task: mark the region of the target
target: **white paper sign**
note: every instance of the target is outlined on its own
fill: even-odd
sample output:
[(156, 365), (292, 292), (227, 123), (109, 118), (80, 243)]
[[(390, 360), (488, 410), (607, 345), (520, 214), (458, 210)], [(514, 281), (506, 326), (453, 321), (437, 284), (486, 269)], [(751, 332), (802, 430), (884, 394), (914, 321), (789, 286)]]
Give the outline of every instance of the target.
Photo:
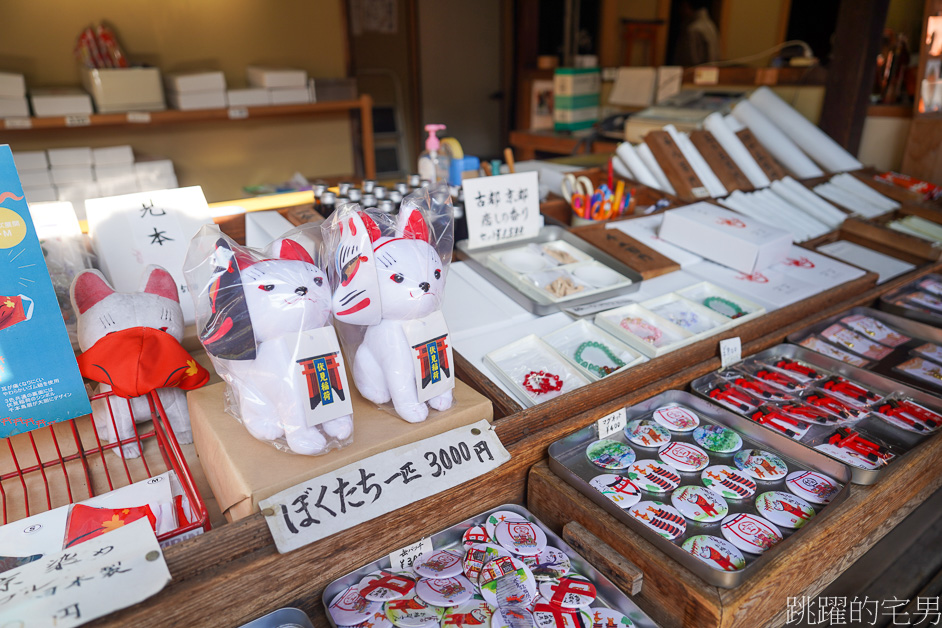
[(202, 226), (213, 222), (202, 190), (195, 186), (86, 200), (85, 204), (89, 233), (102, 270), (118, 291), (131, 292), (139, 290), (145, 268), (151, 264), (160, 265), (168, 271), (176, 280), (186, 325), (195, 323), (193, 303), (187, 292), (187, 288), (182, 269), (188, 245), (191, 239)]
[(468, 179), (463, 182), (465, 205), (469, 233), (468, 248), (472, 249), (535, 237), (543, 226), (543, 219), (539, 209), (539, 188), (537, 171)]
[(620, 409), (598, 420), (597, 425), (598, 435), (599, 439), (604, 439), (623, 430), (627, 424), (627, 415), (625, 407)]
[(149, 598), (164, 588), (171, 578), (155, 535), (146, 519), (141, 519), (116, 530), (14, 569), (0, 573), (0, 617), (5, 622), (0, 625), (21, 628), (57, 627), (62, 628), (81, 625)]
[(415, 543), (390, 553), (389, 555), (390, 565), (390, 569), (395, 572), (399, 572), (410, 569), (415, 560), (420, 556), (426, 553), (431, 552), (434, 548), (430, 538), (426, 537)]
[(293, 550), (471, 480), (496, 468), (509, 460), (510, 456), (487, 421), (481, 420), (474, 424), (454, 429), (434, 437), (383, 452), (292, 487), (258, 503), (280, 553)]
[(408, 343), (413, 352), (413, 363), (418, 399), (421, 403), (455, 388), (453, 353), (446, 323), (440, 309), (423, 318), (404, 322), (403, 329)]
[(127, 123), (138, 124), (149, 124), (151, 121), (151, 114), (148, 112), (128, 112), (126, 117)]
[(719, 341), (720, 356), (722, 368), (726, 368), (741, 361), (741, 339), (739, 336)]
[(295, 379), (293, 389), (308, 401), (302, 404), (307, 425), (311, 427), (339, 417), (352, 414), (353, 410), (343, 357), (334, 328), (330, 325), (300, 333), (295, 344), (291, 363), (297, 365), (292, 372)]

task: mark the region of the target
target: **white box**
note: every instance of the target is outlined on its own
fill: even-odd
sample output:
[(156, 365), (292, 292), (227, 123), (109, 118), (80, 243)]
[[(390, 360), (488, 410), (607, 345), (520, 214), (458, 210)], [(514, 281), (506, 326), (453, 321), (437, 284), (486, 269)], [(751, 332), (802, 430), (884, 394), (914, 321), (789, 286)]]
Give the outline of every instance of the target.
[(721, 264), (748, 274), (766, 268), (784, 260), (792, 249), (792, 237), (790, 233), (749, 217), (706, 202), (700, 202), (680, 208), (666, 211), (658, 233), (661, 239)]
[(97, 181), (101, 197), (115, 196), (140, 192), (141, 190), (136, 178), (132, 177), (108, 179)]
[(227, 104), (226, 91), (218, 91), (182, 92), (167, 91), (168, 102), (172, 108), (180, 110), (193, 110), (225, 108)]
[(44, 170), (33, 170), (18, 172), (21, 185), (25, 188), (28, 187), (44, 187), (51, 186), (53, 183), (49, 169)]
[(768, 270), (775, 270), (785, 275), (814, 285), (823, 291), (853, 280), (863, 276), (867, 271), (799, 246), (793, 246), (787, 258), (782, 262), (773, 266)]
[(129, 145), (114, 146), (95, 148), (92, 149), (92, 160), (94, 165), (108, 165), (133, 164), (134, 160), (133, 148)]
[(269, 89), (270, 100), (272, 105), (302, 104), (306, 104), (310, 102), (310, 91), (306, 86), (299, 88), (283, 88)]
[(27, 117), (30, 115), (28, 102), (25, 96), (19, 97), (4, 97), (0, 98), (0, 118), (23, 117)]
[(95, 179), (99, 181), (126, 178), (132, 179), (136, 181), (137, 177), (135, 167), (132, 162), (127, 164), (117, 164), (95, 165), (93, 169), (95, 175)]
[(231, 107), (248, 106), (263, 106), (272, 104), (269, 92), (266, 88), (254, 87), (250, 88), (228, 89), (227, 94), (228, 105)]
[(49, 185), (51, 186), (31, 187), (24, 186), (23, 189), (28, 204), (43, 202), (52, 202), (58, 200), (58, 193), (56, 187)]
[(66, 184), (62, 186), (57, 186), (57, 200), (68, 201), (72, 203), (79, 221), (86, 219), (85, 204), (85, 200), (100, 197), (100, 190), (97, 183), (93, 181), (91, 182)]
[(69, 148), (47, 149), (46, 153), (48, 158), (48, 163), (51, 167), (92, 165), (93, 164), (91, 147), (77, 147), (73, 148)]
[(138, 185), (141, 192), (155, 191), (159, 190), (172, 189), (180, 187), (175, 175), (171, 175), (154, 178), (142, 179), (138, 179)]
[(141, 161), (134, 163), (134, 169), (138, 179), (146, 178), (155, 179), (165, 177), (175, 176), (175, 173), (172, 161), (167, 158), (162, 160)]
[(45, 170), (49, 168), (49, 162), (47, 156), (47, 151), (22, 151), (13, 153), (13, 159), (18, 173), (31, 170)]
[(765, 307), (769, 311), (784, 307), (822, 292), (821, 288), (770, 268), (752, 273), (744, 273), (706, 260), (684, 270), (689, 273), (741, 295)]
[(90, 95), (83, 90), (76, 88), (51, 88), (47, 89), (34, 89), (30, 91), (30, 99), (34, 115), (38, 117), (48, 117), (78, 115), (89, 115), (93, 113), (92, 101)]
[(306, 88), (308, 79), (307, 72), (303, 70), (287, 68), (276, 68), (256, 66), (247, 66), (246, 71), (247, 79), (250, 86), (256, 87), (275, 88), (295, 87)]
[(4, 72), (0, 72), (0, 98), (11, 99), (25, 98), (26, 92), (25, 79), (24, 75)]
[(100, 69), (82, 68), (82, 84), (90, 94), (99, 113), (110, 113), (136, 111), (160, 111), (166, 109), (159, 68), (106, 68)]
[(89, 183), (95, 180), (94, 173), (90, 165), (84, 166), (55, 166), (50, 169), (51, 178), (53, 183), (58, 186), (74, 183)]
[(226, 80), (224, 74), (219, 71), (209, 71), (205, 72), (181, 73), (173, 73), (165, 75), (164, 80), (166, 90), (180, 93), (191, 92), (218, 91), (223, 91), (227, 89)]

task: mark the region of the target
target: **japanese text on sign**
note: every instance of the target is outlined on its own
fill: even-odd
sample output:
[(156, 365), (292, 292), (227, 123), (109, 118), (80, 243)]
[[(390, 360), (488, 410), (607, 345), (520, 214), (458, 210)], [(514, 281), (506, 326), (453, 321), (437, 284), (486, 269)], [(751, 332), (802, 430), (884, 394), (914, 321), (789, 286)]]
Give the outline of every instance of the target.
[(391, 570), (397, 572), (409, 569), (417, 558), (426, 553), (431, 552), (434, 548), (430, 538), (426, 537), (415, 543), (390, 553), (389, 556)]
[(603, 417), (597, 421), (598, 437), (602, 439), (606, 438), (623, 430), (627, 424), (627, 413), (625, 408), (622, 408), (610, 414)]
[(468, 247), (470, 249), (499, 244), (505, 242), (535, 237), (544, 223), (539, 208), (539, 197), (538, 176), (536, 172), (521, 173), (469, 179), (464, 181), (465, 212), (467, 217), (469, 234)]
[(280, 553), (290, 551), (377, 517), (467, 481), (494, 469), (511, 458), (487, 422), (483, 420), (474, 424), (454, 429), (436, 436), (381, 453), (287, 489), (259, 503)]

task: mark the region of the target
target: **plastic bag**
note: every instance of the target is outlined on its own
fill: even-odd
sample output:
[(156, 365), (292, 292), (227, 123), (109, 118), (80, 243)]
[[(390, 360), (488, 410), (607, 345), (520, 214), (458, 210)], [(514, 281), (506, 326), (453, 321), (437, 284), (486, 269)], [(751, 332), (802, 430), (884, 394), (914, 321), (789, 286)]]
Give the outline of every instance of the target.
[(237, 244), (214, 227), (207, 226), (199, 231), (190, 243), (183, 270), (194, 302), (199, 336), (219, 375), (227, 382), (226, 410), (239, 419), (255, 438), (271, 443), (281, 450), (314, 456), (352, 443), (352, 408), (340, 346), (330, 322), (331, 290), (321, 262), (322, 243), (319, 225), (305, 225), (288, 232), (260, 252)]

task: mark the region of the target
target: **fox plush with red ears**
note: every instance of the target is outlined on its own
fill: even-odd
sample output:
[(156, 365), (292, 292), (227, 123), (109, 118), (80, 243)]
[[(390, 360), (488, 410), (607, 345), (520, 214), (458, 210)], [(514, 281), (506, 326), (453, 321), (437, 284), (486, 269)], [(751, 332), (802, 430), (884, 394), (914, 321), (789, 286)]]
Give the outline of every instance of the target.
[(354, 354), (353, 375), (355, 384), (362, 396), (377, 404), (392, 403), (396, 413), (407, 422), (421, 422), (427, 418), (429, 405), (436, 410), (445, 410), (452, 406), (454, 379), (450, 344), (441, 311), (447, 269), (453, 246), (453, 216), (446, 186), (419, 191), (404, 198), (397, 218), (372, 210), (362, 211), (355, 205), (342, 206), (322, 224), (330, 262), (334, 315), (349, 355)]

